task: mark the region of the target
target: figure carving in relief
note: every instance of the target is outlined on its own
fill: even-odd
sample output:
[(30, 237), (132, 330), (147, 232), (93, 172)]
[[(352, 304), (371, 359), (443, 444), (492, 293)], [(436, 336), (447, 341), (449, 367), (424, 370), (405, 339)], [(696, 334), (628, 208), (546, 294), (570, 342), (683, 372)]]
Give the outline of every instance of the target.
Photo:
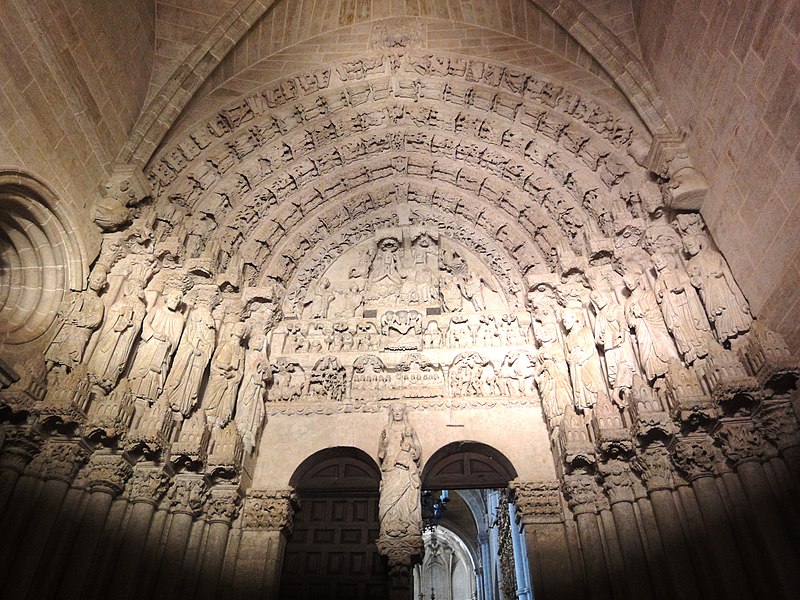
[(404, 310), (388, 311), (381, 317), (381, 334), (385, 336), (389, 336), (391, 331), (395, 331), (401, 335), (405, 335), (412, 331), (417, 334), (422, 334), (422, 318), (420, 313), (414, 310), (408, 311)]
[(236, 322), (227, 335), (222, 336), (222, 340), (218, 345), (212, 358), (209, 378), (202, 402), (202, 407), (205, 412), (207, 421), (211, 425), (217, 427), (223, 427), (231, 420), (235, 406), (237, 393), (242, 377), (244, 354), (242, 343), (246, 330), (246, 325), (242, 322)]
[(349, 278), (354, 279), (368, 276), (370, 269), (375, 257), (375, 252), (372, 248), (368, 247), (359, 251), (356, 266), (352, 267), (349, 272)]
[(653, 381), (667, 372), (670, 360), (678, 358), (673, 341), (667, 329), (660, 311), (654, 294), (646, 286), (641, 268), (637, 266), (632, 266), (626, 270), (623, 276), (623, 280), (630, 294), (625, 303), (625, 315), (628, 326), (634, 332), (639, 361), (649, 381)]
[(272, 378), (272, 383), (269, 394), (270, 400), (277, 401), (289, 401), (296, 400), (302, 394), (305, 383), (305, 373), (299, 364), (290, 362), (285, 358), (281, 357), (271, 366)]
[(535, 334), (540, 346), (537, 355), (536, 380), (542, 400), (543, 411), (551, 426), (559, 424), (567, 406), (573, 402), (573, 392), (564, 350), (558, 335), (557, 324), (548, 321), (535, 329)]
[(460, 312), (463, 308), (463, 297), (459, 283), (455, 275), (450, 272), (446, 271), (441, 274), (440, 281), (440, 295), (441, 307), (443, 312)]
[(318, 319), (324, 319), (328, 317), (328, 310), (334, 298), (334, 294), (330, 289), (330, 282), (327, 278), (323, 277), (317, 284), (312, 286), (308, 291), (303, 300), (304, 311), (303, 314), (305, 318)]
[(264, 399), (267, 383), (271, 376), (271, 369), (267, 354), (267, 343), (265, 335), (257, 334), (250, 337), (244, 363), (244, 373), (236, 404), (234, 420), (237, 430), (242, 440), (245, 452), (251, 453), (255, 445), (260, 430), (266, 415)]
[(504, 358), (500, 368), (498, 377), (500, 385), (500, 390), (504, 395), (513, 396), (519, 396), (529, 394), (533, 394), (534, 390), (536, 370), (529, 357), (525, 352), (511, 351)]
[(605, 379), (595, 345), (594, 335), (582, 322), (581, 316), (576, 309), (564, 309), (562, 316), (562, 322), (567, 333), (566, 341), (567, 359), (574, 395), (574, 401), (576, 409), (582, 412), (593, 407), (601, 399), (607, 399)]
[(409, 421), (405, 405), (397, 403), (391, 406), (389, 413), (389, 422), (381, 433), (378, 450), (378, 456), (381, 467), (381, 480), (379, 506), (380, 538), (401, 538), (420, 535), (422, 526), (420, 489), (421, 483), (419, 466), (421, 453), (421, 447), (416, 433)]
[(427, 324), (423, 333), (423, 348), (440, 348), (442, 345), (443, 336), (438, 323), (436, 320), (430, 320)]
[(478, 339), (478, 344), (484, 346), (498, 346), (502, 344), (501, 333), (498, 327), (494, 316), (490, 315), (483, 315), (479, 318)]
[(513, 346), (528, 343), (520, 326), (517, 316), (512, 314), (505, 314), (501, 316), (500, 325), (500, 331), (502, 340), (505, 344)]
[(128, 279), (123, 284), (123, 297), (111, 305), (106, 316), (103, 327), (98, 336), (98, 342), (89, 360), (87, 368), (91, 382), (100, 386), (108, 392), (115, 387), (128, 360), (135, 340), (140, 331), (146, 308), (144, 298), (143, 281), (135, 279)]
[(707, 240), (702, 234), (684, 237), (684, 249), (689, 258), (687, 268), (691, 283), (698, 289), (709, 320), (714, 328), (717, 339), (721, 344), (749, 330), (752, 323), (752, 318), (749, 306), (734, 279), (729, 267), (720, 253), (710, 248)]
[(622, 407), (627, 404), (627, 396), (632, 387), (634, 375), (638, 372), (632, 347), (628, 328), (625, 318), (624, 308), (616, 302), (611, 302), (607, 296), (594, 289), (590, 295), (596, 314), (594, 333), (596, 344), (603, 349), (606, 362), (609, 386), (614, 392), (613, 398), (616, 404)]
[(214, 349), (216, 337), (216, 326), (211, 312), (205, 304), (195, 299), (193, 308), (190, 313), (168, 377), (164, 389), (164, 395), (173, 410), (187, 418), (197, 403), (203, 376)]
[(411, 250), (411, 260), (412, 264), (400, 290), (400, 301), (412, 303), (429, 303), (439, 300), (439, 283), (437, 274), (428, 265), (429, 257), (436, 257), (436, 242), (428, 234), (423, 232), (413, 239)]
[(468, 318), (462, 315), (458, 315), (451, 318), (447, 333), (447, 346), (455, 348), (459, 348), (472, 346), (474, 342), (472, 333)]
[(333, 323), (333, 337), (328, 349), (332, 352), (350, 351), (353, 350), (354, 342), (354, 336), (349, 326), (345, 323)]
[(185, 318), (180, 309), (182, 298), (181, 292), (173, 288), (164, 292), (163, 301), (151, 308), (144, 320), (139, 344), (129, 376), (133, 397), (143, 399), (150, 403), (156, 400), (162, 390), (167, 377), (173, 354), (179, 342), (184, 325)]
[(69, 372), (80, 364), (85, 350), (91, 336), (100, 326), (103, 321), (105, 308), (100, 296), (107, 284), (107, 269), (99, 263), (92, 271), (89, 277), (87, 290), (82, 292), (72, 292), (64, 300), (59, 311), (60, 325), (44, 356), (49, 369), (62, 364)]
[(366, 300), (379, 300), (395, 297), (399, 292), (405, 276), (401, 262), (400, 241), (392, 237), (385, 237), (378, 242), (377, 250), (370, 267), (368, 277), (368, 286), (366, 292)]
[(331, 356), (326, 356), (318, 360), (313, 369), (310, 375), (308, 393), (312, 398), (335, 402), (339, 402), (343, 399), (345, 392), (345, 387), (346, 371), (335, 357)]
[(356, 350), (378, 350), (380, 337), (375, 324), (362, 321), (356, 325), (356, 332), (354, 340)]
[(283, 349), (284, 352), (293, 353), (304, 352), (309, 349), (309, 343), (306, 337), (301, 324), (296, 322), (287, 324), (287, 333), (284, 340)]
[[(484, 395), (485, 384), (490, 388), (497, 383), (493, 367), (479, 353), (471, 352), (458, 355), (449, 370), (449, 376), (451, 392), (453, 396), (480, 396)], [(490, 371), (485, 371), (485, 367), (490, 367)]]
[(363, 293), (358, 284), (352, 283), (346, 291), (337, 293), (337, 299), (340, 307), (335, 316), (346, 317), (362, 318), (364, 301)]
[(685, 361), (690, 364), (699, 358), (706, 356), (708, 352), (708, 339), (710, 332), (709, 324), (696, 292), (687, 275), (677, 268), (675, 256), (657, 252), (653, 257), (653, 263), (657, 271), (656, 294), (666, 325), (675, 338), (679, 350)]

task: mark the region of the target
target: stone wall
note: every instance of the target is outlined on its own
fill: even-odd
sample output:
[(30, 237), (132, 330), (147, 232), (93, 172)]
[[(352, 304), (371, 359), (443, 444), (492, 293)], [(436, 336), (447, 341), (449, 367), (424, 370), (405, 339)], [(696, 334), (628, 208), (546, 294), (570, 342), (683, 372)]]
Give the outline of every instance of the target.
[(711, 185), (702, 211), (721, 249), (725, 253), (756, 314), (784, 334), (793, 349), (800, 347), (800, 300), (795, 283), (800, 279), (800, 181), (798, 177), (800, 110), (797, 81), (800, 62), (798, 39), (800, 24), (797, 4), (788, 0), (757, 4), (739, 1), (647, 0), (636, 4), (636, 19), (644, 60), (679, 125), (687, 129), (692, 153)]

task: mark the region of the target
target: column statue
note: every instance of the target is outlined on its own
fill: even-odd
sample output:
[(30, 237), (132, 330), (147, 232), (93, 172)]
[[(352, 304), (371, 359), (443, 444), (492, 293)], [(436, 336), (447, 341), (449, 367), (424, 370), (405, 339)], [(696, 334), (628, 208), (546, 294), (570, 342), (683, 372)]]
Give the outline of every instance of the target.
[(638, 373), (632, 347), (623, 307), (615, 302), (611, 302), (606, 295), (594, 290), (590, 295), (596, 314), (594, 333), (596, 345), (603, 349), (606, 362), (609, 386), (614, 392), (614, 401), (621, 406), (625, 406), (627, 402), (626, 397), (632, 388), (634, 375)]
[(590, 330), (581, 322), (581, 318), (577, 310), (568, 308), (563, 311), (562, 322), (567, 333), (565, 342), (567, 349), (567, 358), (574, 395), (574, 403), (577, 410), (583, 411), (594, 406), (601, 397), (607, 397), (605, 379), (595, 345), (594, 336)]
[(209, 378), (202, 402), (202, 407), (206, 414), (207, 422), (213, 426), (223, 427), (231, 420), (235, 406), (237, 392), (242, 376), (243, 359), (244, 351), (241, 344), (246, 328), (244, 322), (236, 322), (233, 326), (232, 331), (219, 344), (212, 358)]
[(234, 420), (238, 432), (243, 442), (245, 453), (251, 453), (255, 445), (258, 434), (266, 415), (264, 399), (267, 384), (271, 376), (271, 368), (267, 354), (266, 336), (260, 334), (250, 336), (245, 357), (244, 374), (236, 405)]
[(551, 428), (560, 424), (566, 407), (573, 401), (573, 394), (566, 359), (562, 345), (559, 339), (555, 323), (545, 323), (535, 329), (535, 334), (540, 346), (537, 353), (536, 370), (536, 380), (541, 397), (543, 410)]

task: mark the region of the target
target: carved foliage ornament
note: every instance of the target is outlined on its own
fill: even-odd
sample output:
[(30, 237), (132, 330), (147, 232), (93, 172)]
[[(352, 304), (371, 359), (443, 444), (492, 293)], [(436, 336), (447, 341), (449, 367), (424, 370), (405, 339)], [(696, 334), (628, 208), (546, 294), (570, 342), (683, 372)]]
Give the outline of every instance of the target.
[(293, 517), (294, 511), (300, 504), (293, 490), (289, 489), (282, 490), (252, 490), (245, 499), (243, 517), (243, 528), (253, 530), (280, 531), (287, 535), (291, 533), (293, 526)]
[(558, 481), (534, 482), (527, 482), (515, 480), (510, 483), (510, 487), (514, 495), (514, 500), (523, 523), (562, 523), (564, 518), (560, 496), (560, 487)]
[(133, 470), (129, 461), (123, 455), (100, 453), (95, 453), (82, 471), (87, 484), (87, 488), (91, 491), (100, 491), (116, 496), (124, 491), (125, 483), (132, 474)]
[(50, 440), (46, 444), (44, 450), (35, 457), (27, 467), (27, 472), (45, 480), (56, 480), (66, 483), (71, 483), (81, 467), (88, 458), (87, 448), (79, 442)]

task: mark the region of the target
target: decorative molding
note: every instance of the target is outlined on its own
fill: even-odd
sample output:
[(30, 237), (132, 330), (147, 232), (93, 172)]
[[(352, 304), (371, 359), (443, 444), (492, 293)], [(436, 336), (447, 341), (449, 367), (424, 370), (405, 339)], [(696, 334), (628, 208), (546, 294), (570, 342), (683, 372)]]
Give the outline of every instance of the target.
[(250, 490), (244, 501), (242, 528), (249, 530), (255, 530), (278, 531), (288, 536), (293, 528), (293, 513), (299, 505), (299, 500), (292, 489), (284, 489), (282, 490)]

